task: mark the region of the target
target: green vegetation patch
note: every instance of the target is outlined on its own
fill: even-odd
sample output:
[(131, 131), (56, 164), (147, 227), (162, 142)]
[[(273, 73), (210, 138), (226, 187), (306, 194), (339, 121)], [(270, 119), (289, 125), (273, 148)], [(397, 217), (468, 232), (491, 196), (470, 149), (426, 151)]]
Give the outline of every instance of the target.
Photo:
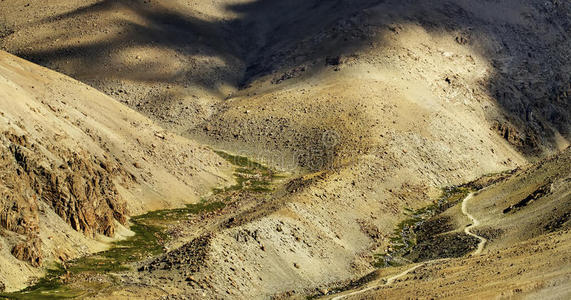
[(104, 251), (88, 256), (56, 265), (47, 271), (47, 274), (34, 285), (18, 292), (0, 294), (0, 297), (11, 299), (63, 299), (80, 297), (89, 294), (88, 290), (95, 291), (104, 287), (106, 283), (93, 283), (91, 287), (84, 286), (80, 289), (66, 283), (64, 279), (83, 274), (89, 274), (93, 275), (100, 274), (108, 275), (110, 273), (130, 270), (132, 263), (165, 253), (163, 245), (168, 239), (166, 232), (168, 228), (167, 224), (186, 218), (191, 215), (213, 211), (224, 208), (225, 204), (221, 202), (207, 202), (203, 201), (197, 204), (190, 204), (183, 208), (154, 211), (131, 218), (132, 225), (130, 229), (136, 234), (124, 240), (114, 242), (109, 250)]
[(279, 178), (283, 178), (283, 176), (277, 175), (269, 168), (259, 163), (253, 161), (243, 156), (239, 156), (220, 151), (215, 151), (215, 153), (237, 167), (233, 174), (237, 183), (229, 187), (214, 189), (214, 193), (217, 194), (228, 192), (244, 190), (254, 192), (270, 192), (273, 190), (272, 185), (272, 181)]
[[(19, 299), (66, 299), (92, 295), (112, 284), (115, 280), (112, 273), (131, 270), (133, 263), (163, 254), (166, 250), (162, 247), (169, 238), (167, 233), (169, 226), (192, 215), (214, 211), (224, 208), (225, 203), (220, 201), (207, 202), (203, 199), (200, 203), (190, 204), (183, 208), (159, 210), (132, 217), (130, 229), (136, 234), (126, 239), (114, 242), (108, 250), (61, 264), (54, 265), (36, 284), (18, 292), (0, 294), (0, 298)], [(284, 177), (276, 174), (270, 169), (243, 156), (236, 156), (220, 151), (214, 151), (220, 156), (237, 167), (234, 173), (237, 183), (230, 187), (213, 190), (215, 194), (228, 193), (235, 191), (268, 192), (273, 190), (272, 181)], [(75, 284), (68, 279), (77, 278), (82, 275), (93, 276), (106, 276), (108, 280), (101, 282), (86, 282), (82, 279), (79, 284)], [(225, 201), (231, 201), (229, 194), (224, 197)]]
[(405, 208), (405, 214), (409, 217), (397, 225), (389, 239), (390, 243), (389, 249), (386, 253), (374, 254), (375, 260), (373, 264), (376, 267), (382, 267), (397, 266), (409, 263), (405, 256), (411, 253), (411, 251), (417, 243), (417, 237), (416, 232), (424, 222), (436, 215), (457, 204), (471, 192), (471, 189), (463, 186), (456, 186), (444, 189), (441, 197), (434, 203), (425, 207), (415, 210), (409, 208)]

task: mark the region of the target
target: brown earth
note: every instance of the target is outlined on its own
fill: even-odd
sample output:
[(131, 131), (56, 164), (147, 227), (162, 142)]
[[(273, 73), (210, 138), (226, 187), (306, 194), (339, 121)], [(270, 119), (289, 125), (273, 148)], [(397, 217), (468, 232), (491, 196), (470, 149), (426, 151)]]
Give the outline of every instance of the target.
[[(421, 299), (436, 298), (538, 298), (567, 299), (571, 292), (569, 283), (571, 263), (568, 254), (571, 246), (570, 237), (571, 186), (569, 182), (571, 177), (571, 147), (562, 153), (516, 172), (508, 179), (483, 190), (470, 201), (469, 211), (482, 223), (472, 231), (487, 238), (486, 245), (482, 254), (465, 256), (460, 258), (429, 261), (389, 285), (383, 285), (383, 279), (390, 274), (399, 274), (398, 268), (388, 268), (377, 273), (376, 279), (362, 287), (336, 295), (348, 299), (367, 299), (412, 297)], [(504, 214), (502, 206), (516, 201), (545, 180), (552, 180), (549, 191), (515, 212)], [(452, 208), (442, 215), (454, 215), (458, 213)], [(450, 247), (447, 251), (454, 251), (458, 247)], [(440, 246), (440, 240), (432, 245)]]
[[(106, 248), (107, 237), (117, 238), (128, 233), (123, 226), (128, 224), (128, 216), (163, 207), (176, 207), (195, 202), (214, 186), (231, 183), (228, 164), (206, 147), (166, 132), (141, 115), (119, 104), (112, 99), (78, 82), (5, 53), (0, 53), (0, 122), (1, 140), (0, 211), (2, 265), (0, 278), (8, 290), (23, 287), (27, 279), (41, 274), (41, 269), (36, 269), (46, 260), (65, 260)], [(20, 263), (16, 258), (31, 264)]]
[[(196, 201), (213, 186), (228, 183), (229, 166), (203, 145), (251, 157), (278, 170), (293, 173), (278, 190), (260, 197), (238, 193), (235, 208), (188, 225), (172, 243), (172, 270), (191, 262), (199, 260), (201, 267), (189, 282), (186, 272), (154, 272), (132, 275), (145, 283), (119, 294), (126, 297), (140, 294), (207, 297), (269, 297), (276, 294), (301, 295), (313, 289), (359, 278), (374, 271), (372, 255), (387, 247), (394, 225), (404, 218), (404, 208), (418, 208), (430, 204), (445, 186), (461, 184), (488, 174), (521, 167), (569, 146), (570, 126), (569, 4), (563, 1), (501, 0), (482, 3), (467, 0), (409, 1), (386, 0), (326, 1), (308, 0), (280, 1), (191, 1), (135, 0), (44, 1), (0, 0), (0, 48), (77, 79), (113, 97), (117, 102), (68, 78), (2, 54), (0, 97), (5, 118), (3, 160), (10, 168), (4, 183), (16, 182), (20, 171), (25, 180), (6, 188), (5, 216), (8, 237), (0, 259), (11, 259), (11, 247), (39, 234), (43, 242), (51, 235), (41, 234), (45, 223), (69, 233), (108, 234), (121, 230), (126, 216)], [(534, 209), (529, 219), (520, 218), (519, 210), (502, 214), (551, 180), (533, 184), (519, 195), (506, 190), (507, 202), (494, 205), (494, 220), (521, 222), (526, 234), (509, 234), (511, 229), (485, 219), (480, 229), (496, 241), (488, 247), (509, 247), (531, 237), (538, 238), (546, 232), (536, 228), (559, 228), (565, 224), (565, 206), (551, 200), (546, 207), (562, 211), (549, 217)], [(81, 234), (75, 236), (78, 244), (89, 244), (88, 249), (70, 256), (82, 255), (100, 246)], [(213, 234), (205, 241), (205, 252), (195, 257), (196, 241), (205, 233)], [(446, 212), (457, 226), (465, 222), (457, 206)], [(11, 289), (24, 286), (21, 276), (6, 284)], [(23, 104), (16, 106), (11, 99), (28, 99)], [(536, 199), (518, 209), (526, 212)], [(18, 265), (37, 275), (39, 270)], [(477, 207), (476, 212), (489, 212), (489, 208)], [(28, 171), (17, 161), (24, 159)], [(44, 167), (46, 175), (36, 175)]]

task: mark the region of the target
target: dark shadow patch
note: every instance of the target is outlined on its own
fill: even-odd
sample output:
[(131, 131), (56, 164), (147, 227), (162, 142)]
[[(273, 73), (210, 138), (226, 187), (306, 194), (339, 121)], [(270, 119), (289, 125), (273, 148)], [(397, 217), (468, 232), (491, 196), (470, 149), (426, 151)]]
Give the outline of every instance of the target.
[(438, 215), (426, 221), (420, 226), (415, 231), (417, 237), (417, 241), (422, 241), (430, 239), (433, 236), (451, 231), (455, 229), (454, 225), (451, 217), (447, 216)]
[(571, 226), (571, 222), (569, 222), (571, 218), (571, 211), (567, 210), (561, 214), (557, 215), (546, 223), (543, 227), (544, 230), (548, 232), (552, 232), (566, 228), (570, 228)]
[(410, 254), (405, 257), (414, 262), (419, 262), (443, 258), (454, 258), (463, 256), (476, 249), (480, 239), (476, 238), (463, 233), (448, 233), (431, 237), (426, 240), (420, 242), (414, 246)]
[(479, 227), (469, 229), (471, 232), (486, 239), (490, 242), (497, 240), (502, 237), (505, 232), (506, 231), (500, 228), (495, 228), (487, 226), (477, 226)]
[[(399, 33), (399, 24), (415, 23), (432, 33), (449, 32), (455, 34), (457, 43), (472, 46), (491, 62), (493, 68), (491, 78), (481, 84), (503, 109), (500, 116), (489, 114), (490, 126), (522, 152), (529, 154), (540, 154), (545, 146), (554, 148), (556, 130), (566, 139), (571, 137), (571, 103), (569, 61), (571, 53), (567, 44), (571, 30), (569, 1), (527, 1), (521, 5), (526, 12), (517, 23), (506, 20), (491, 20), (448, 0), (431, 1), (359, 0), (347, 1), (291, 0), (287, 1), (261, 0), (228, 5), (226, 9), (237, 14), (236, 18), (228, 20), (208, 20), (174, 9), (160, 1), (126, 0), (104, 0), (43, 20), (34, 20), (18, 28), (2, 29), (9, 38), (31, 24), (52, 25), (64, 25), (70, 20), (91, 21), (103, 13), (111, 15), (119, 9), (126, 9), (142, 21), (136, 24), (124, 18), (115, 18), (107, 24), (97, 24), (100, 29), (108, 25), (121, 24), (121, 34), (100, 41), (41, 49), (33, 48), (59, 39), (56, 34), (29, 42), (8, 50), (36, 63), (56, 69), (71, 58), (76, 58), (78, 66), (66, 66), (65, 73), (107, 92), (108, 85), (119, 86), (128, 81), (151, 81), (159, 91), (151, 93), (145, 103), (168, 105), (171, 97), (166, 90), (166, 84), (176, 83), (181, 86), (200, 85), (216, 93), (222, 93), (220, 87), (226, 84), (238, 87), (246, 87), (259, 77), (289, 70), (296, 70), (289, 74), (275, 75), (276, 83), (303, 73), (298, 67), (310, 64), (323, 67), (324, 61), (336, 68), (344, 57), (377, 42), (382, 50), (383, 32)], [(135, 46), (147, 46), (176, 51), (187, 59), (204, 56), (214, 57), (222, 61), (223, 65), (206, 66), (202, 63), (189, 63), (179, 73), (156, 72), (161, 66), (134, 65), (132, 71), (113, 67), (102, 73), (99, 64), (110, 63), (108, 55)], [(93, 36), (95, 31), (70, 29), (66, 36), (71, 39)], [(137, 108), (155, 117), (157, 113), (153, 107)], [(497, 9), (496, 3), (489, 2), (489, 10)]]
[[(346, 291), (355, 289), (363, 286), (379, 278), (379, 274), (378, 271), (374, 271), (364, 276), (354, 280), (351, 280), (328, 285), (331, 288), (324, 287), (318, 288), (314, 291), (306, 293), (306, 299), (314, 299), (328, 295), (332, 295)], [(292, 291), (290, 296), (297, 294)]]
[(198, 272), (204, 265), (206, 261), (206, 257), (210, 247), (210, 242), (212, 235), (208, 234), (194, 239), (190, 242), (175, 250), (161, 256), (154, 260), (150, 263), (138, 269), (140, 271), (150, 271), (180, 269), (184, 268), (186, 272), (194, 273)]
[(533, 201), (537, 200), (550, 194), (551, 192), (551, 183), (548, 183), (543, 185), (534, 191), (526, 197), (515, 204), (512, 205), (503, 210), (504, 215), (505, 214), (510, 213), (514, 213), (531, 203)]

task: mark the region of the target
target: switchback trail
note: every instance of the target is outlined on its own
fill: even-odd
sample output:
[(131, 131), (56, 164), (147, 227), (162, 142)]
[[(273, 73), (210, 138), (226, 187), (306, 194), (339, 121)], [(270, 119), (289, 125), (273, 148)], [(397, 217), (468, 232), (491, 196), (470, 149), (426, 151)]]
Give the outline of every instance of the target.
[(473, 253), (475, 255), (480, 254), (482, 251), (487, 241), (487, 239), (481, 236), (475, 234), (470, 231), (473, 227), (478, 226), (480, 222), (467, 212), (467, 204), (469, 200), (473, 197), (473, 193), (468, 194), (462, 203), (461, 209), (463, 214), (465, 215), (471, 220), (472, 224), (466, 227), (465, 226), (464, 232), (469, 235), (478, 238), (480, 241), (477, 248)]
[[(398, 279), (405, 276), (411, 272), (423, 266), (440, 261), (444, 260), (446, 259), (435, 259), (418, 264), (398, 274), (391, 277), (387, 278), (385, 283), (378, 285), (373, 285), (366, 288), (362, 289), (346, 294), (337, 296), (332, 298), (331, 300), (338, 300), (343, 299), (347, 297), (354, 296), (365, 292), (370, 290), (384, 286), (388, 286)], [(474, 256), (481, 253), (487, 241), (487, 239), (481, 236), (475, 234), (470, 231), (473, 227), (478, 226), (480, 223), (476, 218), (467, 212), (467, 204), (469, 200), (473, 197), (474, 193), (470, 192), (463, 200), (461, 206), (461, 210), (463, 214), (469, 218), (472, 223), (469, 226), (465, 227), (464, 232), (469, 235), (478, 238), (480, 241), (477, 248), (473, 253)]]

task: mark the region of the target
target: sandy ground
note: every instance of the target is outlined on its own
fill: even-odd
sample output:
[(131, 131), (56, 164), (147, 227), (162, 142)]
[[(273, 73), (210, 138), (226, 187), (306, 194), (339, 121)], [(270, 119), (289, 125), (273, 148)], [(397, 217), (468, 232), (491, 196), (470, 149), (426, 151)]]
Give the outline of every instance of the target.
[[(487, 240), (481, 253), (479, 247), (467, 257), (456, 259), (440, 259), (425, 262), (399, 274), (392, 268), (384, 270), (378, 281), (374, 281), (361, 288), (334, 296), (346, 299), (406, 298), (496, 298), (529, 298), (544, 297), (552, 299), (567, 299), (571, 292), (569, 284), (571, 262), (567, 254), (571, 245), (569, 238), (569, 211), (571, 203), (571, 192), (569, 164), (571, 160), (571, 151), (568, 149), (560, 155), (526, 168), (515, 173), (508, 179), (483, 190), (475, 196), (461, 204), (463, 211), (468, 211), (473, 215), (471, 225), (464, 227)], [(503, 213), (504, 209), (526, 198), (530, 195), (536, 195), (533, 200), (513, 211)], [(551, 187), (540, 196), (535, 190), (547, 183)], [(398, 274), (399, 278), (391, 283), (383, 277), (391, 273)]]
[[(139, 214), (145, 211), (167, 207), (174, 207), (196, 202), (213, 187), (229, 184), (232, 180), (229, 175), (230, 167), (225, 161), (204, 146), (164, 131), (150, 120), (99, 92), (74, 80), (2, 52), (0, 56), (0, 83), (1, 131), (29, 137), (28, 141), (40, 149), (38, 158), (46, 168), (57, 167), (67, 151), (120, 164), (129, 175), (126, 180), (120, 176), (115, 179), (120, 198), (127, 203), (127, 208), (131, 214)], [(40, 202), (40, 233), (45, 257), (54, 258), (62, 257), (70, 258), (106, 248), (106, 244), (91, 240), (67, 226), (51, 209)], [(16, 235), (3, 229), (3, 259), (7, 260), (3, 265), (0, 276), (9, 290), (23, 287), (27, 277), (39, 275), (40, 271), (16, 260), (9, 253)], [(109, 241), (101, 235), (102, 242)], [(5, 169), (8, 174), (12, 169)]]
[[(65, 106), (72, 102), (87, 114), (96, 116), (89, 130), (101, 130), (101, 123), (111, 128), (98, 135), (143, 183), (133, 196), (133, 189), (124, 192), (134, 212), (184, 203), (187, 194), (193, 202), (212, 185), (224, 182), (228, 166), (216, 159), (204, 145), (253, 158), (274, 168), (293, 173), (292, 189), (272, 194), (259, 207), (260, 214), (235, 227), (220, 230), (211, 240), (207, 268), (197, 275), (210, 285), (182, 287), (183, 274), (149, 277), (149, 282), (166, 287), (167, 294), (214, 297), (268, 297), (275, 294), (302, 294), (319, 287), (358, 278), (373, 271), (372, 255), (385, 248), (395, 224), (404, 218), (404, 207), (419, 208), (434, 201), (443, 187), (467, 182), (485, 174), (515, 168), (566, 148), (569, 144), (569, 91), (568, 4), (560, 1), (496, 1), (485, 5), (471, 1), (318, 1), (101, 1), (33, 2), (13, 0), (0, 2), (0, 11), (6, 12), (0, 20), (0, 46), (7, 51), (80, 80), (116, 99), (121, 105), (76, 82), (54, 88), (76, 93), (74, 99), (50, 103), (61, 115), (68, 114)], [(477, 213), (489, 211), (479, 207), (478, 196), (471, 201), (469, 211), (484, 225), (492, 221)], [(528, 236), (505, 235), (505, 245), (490, 243), (485, 249), (508, 247)], [(258, 239), (236, 239), (245, 232), (257, 232)], [(97, 141), (90, 144), (96, 153), (103, 153)], [(41, 116), (24, 124), (44, 124)], [(533, 225), (527, 225), (529, 236), (535, 238)], [(79, 132), (74, 140), (91, 140)], [(149, 163), (149, 150), (158, 153)], [(97, 93), (97, 101), (85, 101)], [(189, 142), (170, 131), (194, 140)], [(147, 201), (135, 195), (154, 197)], [(131, 167), (135, 162), (144, 169)]]

